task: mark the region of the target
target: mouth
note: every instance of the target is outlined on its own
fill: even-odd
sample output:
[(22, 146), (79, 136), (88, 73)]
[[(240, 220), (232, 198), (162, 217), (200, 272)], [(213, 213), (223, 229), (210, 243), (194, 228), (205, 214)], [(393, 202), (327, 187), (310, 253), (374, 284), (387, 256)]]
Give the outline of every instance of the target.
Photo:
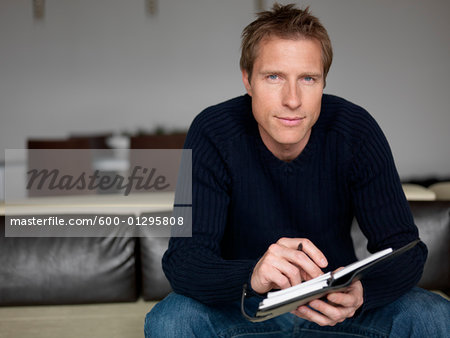
[(306, 117), (282, 117), (276, 116), (276, 119), (281, 122), (281, 124), (285, 125), (290, 127), (299, 125)]

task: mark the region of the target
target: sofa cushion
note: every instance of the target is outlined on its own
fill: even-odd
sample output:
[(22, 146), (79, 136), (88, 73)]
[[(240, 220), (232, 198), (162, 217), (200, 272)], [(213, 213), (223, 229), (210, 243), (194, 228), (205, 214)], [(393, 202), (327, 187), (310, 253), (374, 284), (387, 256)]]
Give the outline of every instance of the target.
[[(438, 289), (449, 293), (450, 283), (450, 248), (449, 244), (450, 240), (450, 201), (409, 201), (415, 222), (419, 230), (419, 235), (422, 241), (427, 245), (428, 251), (428, 256), (424, 267), (424, 271), (421, 279), (418, 285), (427, 289)], [(357, 257), (362, 258), (368, 255), (367, 247), (367, 241), (357, 225), (356, 219), (352, 227), (352, 236)]]
[(133, 301), (137, 299), (135, 253), (136, 239), (123, 237), (87, 237), (83, 238), (41, 237), (28, 238), (22, 237), (5, 237), (5, 217), (1, 216), (0, 224), (0, 305), (62, 304)]
[(436, 195), (436, 199), (439, 200), (445, 200), (449, 201), (450, 199), (450, 181), (446, 182), (442, 182), (436, 183), (430, 186), (429, 190), (433, 191)]
[(435, 200), (436, 196), (435, 192), (425, 187), (416, 184), (404, 183), (402, 186), (403, 190), (408, 201), (426, 201)]

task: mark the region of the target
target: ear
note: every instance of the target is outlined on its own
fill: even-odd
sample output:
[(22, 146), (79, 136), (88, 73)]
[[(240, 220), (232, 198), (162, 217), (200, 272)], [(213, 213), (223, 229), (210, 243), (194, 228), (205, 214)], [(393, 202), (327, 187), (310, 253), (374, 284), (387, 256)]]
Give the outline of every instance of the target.
[(252, 90), (248, 73), (246, 70), (241, 70), (242, 74), (242, 80), (248, 94), (248, 95), (252, 96)]

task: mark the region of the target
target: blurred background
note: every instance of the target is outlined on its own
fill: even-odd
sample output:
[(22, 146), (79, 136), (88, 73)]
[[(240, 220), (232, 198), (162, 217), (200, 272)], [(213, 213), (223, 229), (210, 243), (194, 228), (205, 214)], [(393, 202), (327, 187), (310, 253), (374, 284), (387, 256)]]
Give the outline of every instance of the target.
[[(28, 138), (60, 138), (75, 134), (132, 134), (142, 131), (187, 129), (195, 115), (208, 106), (244, 93), (239, 70), (240, 36), (242, 29), (255, 18), (254, 13), (271, 6), (274, 1), (232, 0), (0, 0), (0, 161), (4, 161), (4, 148), (26, 148)], [(324, 92), (342, 96), (366, 108), (378, 121), (390, 142), (400, 175), (404, 179), (413, 177), (450, 176), (450, 65), (450, 20), (450, 2), (445, 0), (379, 0), (375, 1), (345, 0), (294, 1), (302, 7), (308, 5), (328, 30), (334, 47), (335, 56)]]
[[(10, 215), (76, 215), (125, 216), (172, 215), (173, 193), (152, 194), (119, 200), (121, 191), (96, 191), (89, 195), (68, 196), (75, 190), (66, 191), (68, 195), (44, 196), (25, 188), (27, 168), (53, 167), (59, 161), (76, 175), (97, 170), (104, 176), (127, 175), (137, 164), (134, 154), (141, 149), (180, 148), (193, 117), (206, 107), (245, 93), (239, 68), (241, 30), (255, 18), (255, 12), (272, 7), (273, 0), (0, 0), (0, 337), (50, 337), (142, 337), (145, 313), (171, 290), (161, 268), (161, 257), (167, 247), (168, 237), (58, 237), (7, 237), (6, 204)], [(432, 290), (448, 298), (449, 276), (450, 125), (450, 0), (310, 0), (294, 2), (302, 7), (310, 5), (312, 13), (320, 18), (330, 34), (335, 56), (327, 81), (326, 93), (336, 94), (364, 107), (375, 117), (389, 140), (402, 181), (422, 180), (426, 187), (439, 180), (445, 181), (427, 189), (410, 184), (403, 185), (422, 239), (430, 250), (420, 286)], [(39, 150), (53, 148), (84, 149), (83, 157), (43, 156)], [(359, 257), (365, 249), (364, 236), (352, 233)], [(27, 194), (34, 197), (14, 205), (10, 197), (24, 198)], [(141, 156), (149, 161), (153, 167), (154, 156)]]

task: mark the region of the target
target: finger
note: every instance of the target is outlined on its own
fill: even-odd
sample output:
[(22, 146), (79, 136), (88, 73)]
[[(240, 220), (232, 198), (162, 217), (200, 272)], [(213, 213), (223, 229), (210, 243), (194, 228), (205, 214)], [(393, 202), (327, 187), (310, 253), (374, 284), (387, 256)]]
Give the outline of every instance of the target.
[(301, 318), (305, 319), (309, 321), (314, 322), (321, 326), (333, 326), (337, 323), (336, 322), (327, 317), (320, 313), (306, 306), (300, 306), (300, 307), (293, 311), (292, 313), (296, 315)]
[(270, 264), (275, 268), (289, 280), (289, 284), (291, 284), (287, 287), (296, 285), (302, 282), (301, 274), (300, 270), (297, 266), (282, 258), (277, 257), (270, 259), (268, 263)]
[(270, 280), (270, 286), (269, 290), (272, 289), (276, 288), (281, 289), (285, 289), (291, 286), (290, 280), (283, 274), (279, 272), (280, 271), (274, 268), (274, 272), (269, 276)]
[(357, 306), (358, 302), (352, 294), (349, 294), (341, 292), (334, 292), (336, 293), (331, 293), (327, 296), (327, 300), (328, 300), (334, 304), (344, 307), (353, 307)]
[(336, 304), (346, 307), (354, 307), (358, 308), (362, 305), (363, 301), (363, 294), (362, 285), (360, 281), (354, 281), (346, 290), (339, 292), (330, 293), (327, 297), (328, 300)]
[(302, 251), (311, 258), (311, 260), (315, 262), (319, 267), (323, 268), (327, 266), (328, 264), (327, 260), (325, 256), (309, 239), (304, 238), (298, 239), (300, 238), (282, 238), (277, 242), (292, 249), (297, 249), (300, 243), (302, 247)]
[(300, 269), (301, 276), (301, 280), (304, 281), (311, 279), (312, 278), (308, 275), (306, 273), (303, 269)]
[(307, 255), (303, 252), (298, 251), (293, 253), (292, 261), (300, 270), (304, 272), (304, 280), (309, 280), (309, 279), (317, 277), (323, 274), (323, 272), (319, 266)]
[(322, 270), (311, 260), (309, 256), (304, 253), (303, 251), (299, 251), (283, 245), (279, 243), (270, 245), (268, 251), (269, 255), (276, 257), (283, 258), (302, 269), (308, 274), (312, 277), (316, 277), (323, 274)]
[(290, 283), (287, 277), (283, 275), (280, 271), (271, 265), (263, 263), (255, 268), (251, 278), (251, 286), (253, 290), (261, 294), (266, 292), (274, 288), (278, 288), (283, 289), (289, 287)]
[(309, 303), (310, 307), (319, 312), (323, 315), (328, 318), (335, 323), (344, 321), (347, 318), (353, 316), (354, 312), (355, 312), (355, 308), (351, 307), (346, 307), (336, 306), (332, 304), (325, 302), (321, 300), (314, 300)]
[(308, 255), (319, 267), (324, 268), (328, 265), (328, 262), (325, 256), (311, 241), (307, 239), (304, 239), (301, 241), (302, 245), (302, 251)]

